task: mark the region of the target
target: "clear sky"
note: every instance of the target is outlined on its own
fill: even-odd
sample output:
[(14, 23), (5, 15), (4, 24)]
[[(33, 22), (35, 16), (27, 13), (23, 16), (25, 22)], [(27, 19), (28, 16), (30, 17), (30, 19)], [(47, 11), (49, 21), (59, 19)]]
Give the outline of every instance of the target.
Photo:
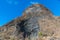
[(17, 17), (22, 15), (23, 12), (25, 8), (26, 8), (32, 4), (33, 3), (38, 3), (42, 4), (46, 7), (51, 11), (52, 11), (55, 16), (60, 16), (60, 0), (0, 0), (0, 26), (1, 26), (12, 20)]

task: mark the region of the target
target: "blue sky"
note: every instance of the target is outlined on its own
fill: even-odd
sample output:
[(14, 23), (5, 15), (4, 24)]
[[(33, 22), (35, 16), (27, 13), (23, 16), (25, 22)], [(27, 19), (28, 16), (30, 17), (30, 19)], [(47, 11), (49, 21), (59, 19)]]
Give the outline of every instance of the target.
[(0, 26), (1, 26), (12, 20), (17, 17), (22, 15), (22, 14), (24, 10), (25, 9), (33, 3), (38, 3), (42, 4), (46, 7), (51, 11), (52, 11), (52, 13), (56, 16), (60, 16), (60, 0), (0, 0)]

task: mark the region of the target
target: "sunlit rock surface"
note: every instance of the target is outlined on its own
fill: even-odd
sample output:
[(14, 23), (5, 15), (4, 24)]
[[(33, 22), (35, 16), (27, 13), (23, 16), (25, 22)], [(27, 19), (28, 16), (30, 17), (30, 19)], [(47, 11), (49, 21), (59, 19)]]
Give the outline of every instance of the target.
[(6, 24), (1, 27), (0, 28), (0, 40), (60, 40), (60, 17), (58, 17), (54, 16), (52, 12), (47, 9), (47, 8), (40, 4), (34, 4), (30, 6), (26, 9), (25, 10), (23, 13), (24, 14), (20, 17), (16, 17), (18, 18), (14, 19), (10, 22)]

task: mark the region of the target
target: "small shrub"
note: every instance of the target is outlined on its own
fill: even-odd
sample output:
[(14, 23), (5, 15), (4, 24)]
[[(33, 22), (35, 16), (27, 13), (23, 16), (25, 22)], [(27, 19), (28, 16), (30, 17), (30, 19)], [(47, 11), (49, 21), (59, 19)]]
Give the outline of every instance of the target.
[(41, 32), (39, 32), (39, 36), (43, 36), (43, 33)]

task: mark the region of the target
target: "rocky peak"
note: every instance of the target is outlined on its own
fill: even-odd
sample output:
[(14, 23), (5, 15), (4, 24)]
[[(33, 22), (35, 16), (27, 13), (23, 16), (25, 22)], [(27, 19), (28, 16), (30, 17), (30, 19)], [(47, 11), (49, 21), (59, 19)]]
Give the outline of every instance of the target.
[(55, 40), (59, 39), (60, 40), (59, 37), (60, 39), (60, 30), (59, 32), (60, 28), (59, 25), (60, 27), (60, 17), (56, 17), (52, 15), (54, 14), (50, 13), (52, 12), (47, 9), (47, 8), (40, 4), (34, 4), (30, 6), (24, 11), (22, 16), (15, 19), (8, 23), (4, 25), (2, 26), (4, 27), (0, 27), (0, 40), (53, 40), (57, 39)]
[(30, 17), (35, 16), (52, 16), (53, 14), (48, 10), (50, 9), (48, 9), (42, 5), (40, 4), (34, 4), (30, 6), (24, 11), (24, 15), (25, 15), (29, 16), (27, 17), (32, 16)]

